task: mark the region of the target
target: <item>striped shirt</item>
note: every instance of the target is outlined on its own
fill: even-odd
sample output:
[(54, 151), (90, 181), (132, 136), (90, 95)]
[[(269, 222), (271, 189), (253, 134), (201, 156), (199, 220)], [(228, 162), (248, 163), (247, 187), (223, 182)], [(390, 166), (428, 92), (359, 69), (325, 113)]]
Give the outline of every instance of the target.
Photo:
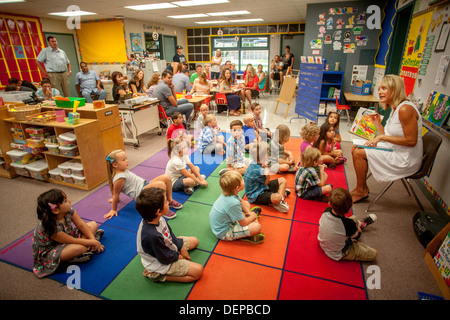
[(311, 187), (316, 186), (321, 182), (319, 174), (319, 168), (317, 167), (307, 167), (309, 168), (300, 167), (296, 173), (295, 178), (295, 188), (297, 196), (301, 196), (307, 189)]

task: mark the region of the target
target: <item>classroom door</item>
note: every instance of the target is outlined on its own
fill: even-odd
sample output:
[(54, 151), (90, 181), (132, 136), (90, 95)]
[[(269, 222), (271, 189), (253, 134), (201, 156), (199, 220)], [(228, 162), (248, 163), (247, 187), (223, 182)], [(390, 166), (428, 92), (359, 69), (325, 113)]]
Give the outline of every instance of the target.
[(303, 54), (304, 36), (305, 35), (296, 34), (298, 35), (282, 35), (281, 48), (281, 55), (285, 54), (285, 48), (288, 44), (290, 47), (290, 51), (294, 56), (294, 69), (300, 70), (300, 58)]
[(175, 55), (176, 54), (177, 38), (176, 36), (171, 36), (163, 35), (163, 47), (164, 57), (167, 63), (168, 62), (172, 62)]
[(44, 33), (46, 45), (47, 47), (48, 43), (46, 39), (49, 35), (54, 35), (58, 42), (58, 47), (64, 51), (68, 57), (72, 67), (72, 73), (70, 77), (70, 81), (69, 85), (70, 89), (70, 97), (78, 97), (78, 94), (75, 88), (75, 84), (76, 74), (80, 71), (79, 66), (78, 56), (77, 56), (73, 34), (51, 33)]

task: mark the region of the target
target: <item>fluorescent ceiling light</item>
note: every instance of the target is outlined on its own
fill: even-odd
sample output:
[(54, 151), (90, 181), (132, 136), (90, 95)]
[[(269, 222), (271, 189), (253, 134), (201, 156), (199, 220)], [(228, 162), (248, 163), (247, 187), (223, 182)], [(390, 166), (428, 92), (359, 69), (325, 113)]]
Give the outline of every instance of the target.
[(245, 10), (241, 11), (237, 11), (221, 12), (207, 13), (207, 15), (212, 16), (222, 16), (233, 15), (237, 15), (250, 14), (250, 12)]
[(194, 18), (203, 17), (207, 17), (207, 15), (205, 14), (188, 14), (186, 15), (182, 15), (168, 16), (168, 18), (177, 19), (181, 19)]
[(207, 5), (214, 4), (227, 3), (230, 1), (228, 0), (190, 0), (186, 1), (181, 1), (171, 2), (174, 4), (178, 6), (185, 7), (192, 6)]
[(143, 5), (125, 6), (125, 8), (139, 11), (148, 10), (162, 9), (169, 8), (176, 8), (177, 6), (167, 2), (165, 3), (147, 4)]
[(233, 20), (229, 20), (229, 22), (251, 22), (260, 21), (264, 21), (264, 20), (260, 18), (257, 18), (253, 19), (247, 19)]
[(197, 24), (210, 24), (214, 25), (215, 24), (227, 23), (229, 22), (225, 20), (222, 20), (218, 21), (208, 21), (194, 22)]
[(96, 15), (97, 13), (82, 11), (64, 11), (66, 12), (61, 12), (49, 13), (49, 15), (63, 16), (66, 17), (78, 16), (89, 15)]
[(0, 4), (8, 3), (12, 3), (25, 2), (25, 0), (0, 0)]

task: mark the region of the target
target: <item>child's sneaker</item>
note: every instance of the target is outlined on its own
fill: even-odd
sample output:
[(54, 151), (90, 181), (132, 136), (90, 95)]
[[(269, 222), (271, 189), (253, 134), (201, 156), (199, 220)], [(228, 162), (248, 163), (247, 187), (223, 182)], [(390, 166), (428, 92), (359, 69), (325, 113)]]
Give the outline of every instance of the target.
[(286, 187), (284, 197), (286, 198), (287, 197), (291, 194), (291, 190), (287, 188)]
[(228, 171), (228, 168), (224, 168), (219, 171), (219, 175), (221, 176)]
[(360, 228), (362, 229), (373, 223), (377, 220), (377, 216), (374, 214), (368, 214), (360, 223)]
[(95, 240), (100, 241), (100, 240), (104, 234), (104, 230), (100, 229), (98, 229), (94, 237), (95, 237)]
[(296, 173), (295, 166), (294, 165), (290, 165), (289, 169), (288, 170), (289, 173)]
[(172, 211), (169, 210), (168, 213), (163, 216), (164, 217), (166, 217), (164, 218), (171, 220), (169, 219), (174, 219), (176, 217), (176, 213)]
[(262, 243), (265, 238), (265, 235), (262, 233), (258, 233), (258, 234), (251, 236), (243, 238), (241, 238), (238, 240), (247, 241), (256, 244)]
[(276, 209), (280, 212), (285, 213), (287, 213), (289, 209), (289, 206), (283, 199), (280, 203), (272, 204), (269, 205), (273, 207)]
[(257, 216), (259, 218), (262, 211), (261, 207), (253, 207), (251, 210), (253, 213), (254, 211)]
[(173, 199), (169, 204), (169, 208), (170, 207), (174, 209), (178, 209), (177, 210), (182, 208), (183, 206), (182, 204), (177, 201)]
[(143, 273), (143, 276), (148, 278), (154, 282), (165, 282), (166, 280), (166, 276), (159, 273), (151, 273), (147, 270), (145, 269)]
[(80, 264), (88, 262), (93, 258), (94, 254), (91, 252), (86, 252), (81, 255), (77, 257), (75, 257), (67, 261), (68, 264)]
[(193, 194), (194, 190), (192, 187), (184, 187), (184, 189), (183, 189), (186, 194), (189, 195)]

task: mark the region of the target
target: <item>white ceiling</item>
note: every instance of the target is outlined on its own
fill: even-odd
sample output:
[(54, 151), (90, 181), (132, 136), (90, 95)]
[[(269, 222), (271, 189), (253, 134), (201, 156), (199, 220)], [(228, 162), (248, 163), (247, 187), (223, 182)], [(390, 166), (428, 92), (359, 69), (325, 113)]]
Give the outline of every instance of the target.
[[(261, 22), (231, 23), (229, 25), (239, 25), (294, 22), (302, 22), (306, 21), (306, 15), (307, 3), (314, 3), (337, 2), (336, 6), (345, 6), (345, 2), (350, 1), (336, 0), (232, 0), (228, 3), (213, 5), (207, 5), (147, 11), (137, 11), (124, 8), (124, 6), (148, 4), (153, 3), (169, 2), (172, 0), (57, 0), (27, 0), (23, 3), (0, 4), (0, 13), (9, 13), (61, 20), (66, 20), (67, 18), (48, 15), (48, 13), (66, 11), (69, 5), (77, 5), (81, 10), (98, 13), (96, 15), (82, 16), (80, 20), (95, 20), (113, 18), (120, 16), (127, 18), (146, 21), (149, 23), (157, 23), (182, 27), (200, 27), (205, 25), (195, 24), (196, 21), (210, 21), (235, 19), (261, 18), (265, 20)], [(236, 16), (195, 18), (185, 19), (176, 19), (168, 18), (169, 15), (174, 15), (231, 11), (237, 10), (248, 10), (251, 14)]]

